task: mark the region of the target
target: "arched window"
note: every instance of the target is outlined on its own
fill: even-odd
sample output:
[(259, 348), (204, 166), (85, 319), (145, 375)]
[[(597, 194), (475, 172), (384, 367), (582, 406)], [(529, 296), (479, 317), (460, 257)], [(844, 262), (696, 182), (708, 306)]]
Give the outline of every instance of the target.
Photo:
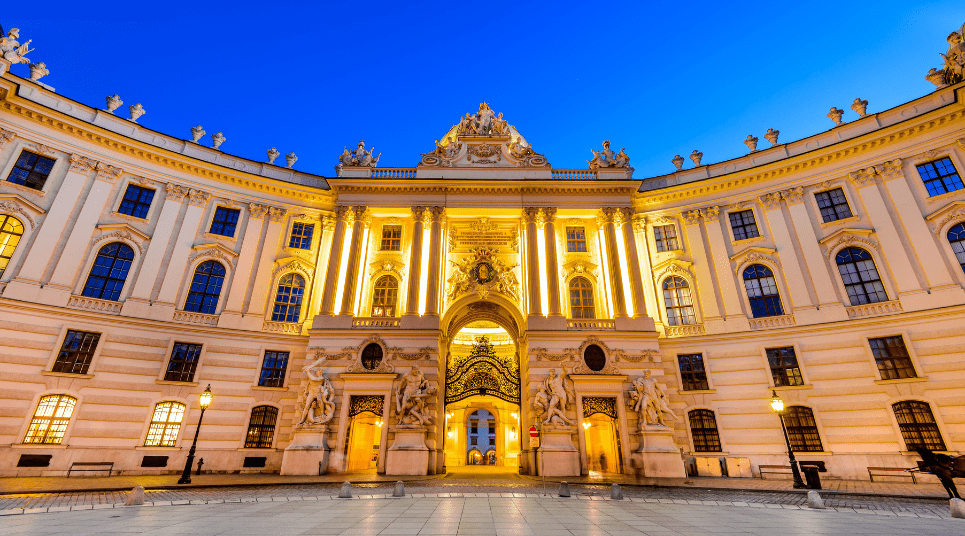
[(256, 406), (252, 411), (246, 438), (245, 448), (271, 448), (278, 412), (277, 408), (270, 406)]
[(206, 314), (214, 314), (217, 307), (226, 271), (222, 265), (215, 261), (205, 261), (197, 267), (185, 305), (184, 311)]
[(849, 247), (840, 251), (836, 257), (836, 262), (852, 306), (887, 301), (888, 298), (871, 255), (864, 249), (853, 247)]
[(811, 409), (803, 406), (788, 406), (783, 416), (791, 446), (793, 451), (808, 452), (821, 452), (823, 449), (818, 429)]
[(753, 265), (744, 270), (743, 276), (745, 288), (749, 299), (752, 315), (755, 318), (784, 315), (784, 312), (776, 282), (772, 272), (768, 267), (761, 265)]
[(76, 399), (66, 395), (59, 394), (43, 396), (40, 400), (30, 423), (24, 440), (24, 444), (60, 444), (63, 438), (76, 403)]
[(382, 361), (383, 357), (383, 350), (380, 344), (374, 343), (369, 343), (363, 350), (360, 360), (363, 367), (367, 370), (374, 370), (378, 368)]
[(928, 403), (917, 401), (904, 401), (893, 404), (893, 409), (907, 450), (913, 450), (920, 447), (935, 451), (945, 451), (946, 447), (939, 430), (930, 407)]
[(185, 409), (185, 405), (177, 402), (163, 402), (156, 405), (144, 446), (152, 446), (171, 447), (175, 446), (177, 438), (184, 415)]
[(722, 449), (714, 413), (712, 411), (704, 409), (698, 409), (688, 412), (688, 415), (695, 452), (721, 452)]
[(13, 254), (16, 247), (24, 232), (24, 227), (21, 221), (11, 216), (5, 215), (0, 215), (0, 275), (2, 275)]
[(132, 248), (123, 243), (115, 242), (101, 248), (95, 260), (82, 293), (86, 297), (114, 301), (118, 300), (129, 272), (134, 256)]
[(393, 317), (397, 316), (398, 289), (399, 284), (397, 279), (389, 275), (384, 275), (376, 281), (373, 292), (372, 317)]
[[(951, 228), (947, 234), (947, 238), (963, 270), (965, 270), (965, 223), (959, 223)], [(2, 273), (3, 261), (1, 255), (0, 258), (0, 273)], [(0, 256), (2, 253), (2, 245), (0, 245)], [(2, 242), (2, 238), (0, 238), (0, 242)]]
[(305, 281), (303, 277), (297, 274), (292, 273), (287, 275), (282, 278), (278, 286), (272, 316), (272, 321), (279, 322), (298, 323), (300, 316), (300, 311), (305, 288)]
[(570, 281), (569, 286), (571, 314), (571, 318), (595, 318), (595, 310), (593, 298), (593, 288), (589, 280), (583, 277), (575, 277)]
[(687, 281), (682, 278), (676, 276), (672, 276), (665, 279), (662, 285), (667, 316), (668, 325), (674, 326), (679, 325), (695, 324), (696, 321), (691, 290)]

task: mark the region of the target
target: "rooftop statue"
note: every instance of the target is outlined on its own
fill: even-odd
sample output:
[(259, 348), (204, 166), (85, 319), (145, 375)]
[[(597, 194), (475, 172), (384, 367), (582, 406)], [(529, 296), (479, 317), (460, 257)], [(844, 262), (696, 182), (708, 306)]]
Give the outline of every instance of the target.
[(29, 40), (25, 43), (21, 45), (18, 40), (19, 36), (19, 29), (13, 28), (8, 33), (6, 37), (0, 37), (0, 54), (2, 54), (3, 58), (13, 64), (29, 64), (30, 60), (24, 56), (33, 50), (28, 48), (31, 41)]
[(345, 147), (342, 154), (339, 157), (339, 165), (345, 166), (376, 167), (378, 161), (381, 155), (381, 153), (373, 157), (374, 148), (370, 148), (367, 152), (365, 149), (365, 141), (361, 139), (355, 151), (351, 152)]

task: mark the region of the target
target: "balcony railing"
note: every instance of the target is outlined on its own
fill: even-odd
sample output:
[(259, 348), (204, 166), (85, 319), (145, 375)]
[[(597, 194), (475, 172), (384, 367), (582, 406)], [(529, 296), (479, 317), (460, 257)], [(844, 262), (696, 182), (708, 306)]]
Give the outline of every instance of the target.
[(189, 312), (181, 311), (176, 311), (174, 315), (173, 321), (177, 322), (210, 326), (217, 326), (218, 322), (218, 315), (212, 315)]
[(400, 327), (400, 321), (398, 318), (384, 317), (362, 317), (353, 319), (352, 326), (354, 328), (396, 328)]
[(597, 179), (597, 175), (596, 171), (587, 169), (552, 169), (552, 179), (557, 180), (593, 180)]
[(378, 179), (412, 179), (416, 178), (416, 168), (378, 168), (372, 170), (371, 178)]
[(91, 298), (80, 296), (71, 296), (67, 306), (71, 308), (88, 310), (114, 314), (119, 314), (122, 306), (119, 302)]
[(848, 315), (850, 319), (879, 316), (883, 315), (899, 313), (903, 311), (899, 301), (893, 300), (894, 301), (883, 302), (853, 306), (846, 308)]
[(611, 319), (567, 319), (567, 328), (570, 330), (615, 330), (615, 321)]
[(780, 316), (753, 318), (749, 319), (750, 328), (755, 330), (791, 326), (796, 325), (793, 315), (784, 315)]
[(668, 326), (665, 327), (665, 333), (668, 338), (690, 336), (704, 335), (705, 331), (703, 324), (694, 324), (692, 325)]

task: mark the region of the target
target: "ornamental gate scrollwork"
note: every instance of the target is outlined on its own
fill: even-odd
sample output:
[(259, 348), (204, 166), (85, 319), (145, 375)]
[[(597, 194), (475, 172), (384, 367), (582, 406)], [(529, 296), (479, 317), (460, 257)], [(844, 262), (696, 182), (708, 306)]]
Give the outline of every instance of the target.
[(349, 417), (350, 419), (364, 412), (370, 412), (379, 417), (383, 416), (384, 408), (384, 396), (380, 395), (352, 395), (350, 400)]
[(454, 403), (474, 395), (491, 395), (514, 404), (520, 404), (520, 373), (517, 355), (501, 357), (497, 355), (487, 337), (481, 335), (473, 346), (469, 356), (463, 358), (450, 356), (447, 366), (446, 377), (446, 404)]

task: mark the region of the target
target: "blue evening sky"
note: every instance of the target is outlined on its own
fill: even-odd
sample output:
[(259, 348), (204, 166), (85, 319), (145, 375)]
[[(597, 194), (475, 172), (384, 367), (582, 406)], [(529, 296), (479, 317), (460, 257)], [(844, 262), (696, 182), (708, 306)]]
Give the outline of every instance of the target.
[[(200, 123), (209, 134), (225, 133), (224, 152), (263, 161), (268, 147), (299, 155), (295, 168), (329, 177), (344, 145), (353, 148), (361, 138), (381, 153), (380, 167), (412, 167), (458, 119), (485, 99), (558, 168), (583, 167), (605, 138), (628, 151), (638, 179), (672, 172), (671, 157), (699, 149), (707, 164), (747, 154), (743, 139), (753, 133), (764, 147), (767, 128), (779, 129), (784, 143), (832, 128), (826, 115), (831, 105), (844, 109), (846, 121), (857, 117), (849, 108), (856, 96), (870, 101), (868, 112), (877, 112), (925, 95), (935, 88), (923, 78), (930, 67), (940, 67), (947, 35), (965, 22), (965, 4), (960, 1), (796, 2), (512, 2), (262, 2), (213, 0), (188, 2), (58, 2), (7, 2), (0, 24), (21, 29), (21, 41), (33, 39), (31, 60), (46, 63), (52, 74), (42, 80), (67, 97), (102, 109), (107, 95), (118, 93), (126, 104), (142, 103), (147, 113), (139, 122), (146, 127), (190, 140), (189, 128)], [(27, 77), (28, 67), (18, 64), (12, 72)]]

